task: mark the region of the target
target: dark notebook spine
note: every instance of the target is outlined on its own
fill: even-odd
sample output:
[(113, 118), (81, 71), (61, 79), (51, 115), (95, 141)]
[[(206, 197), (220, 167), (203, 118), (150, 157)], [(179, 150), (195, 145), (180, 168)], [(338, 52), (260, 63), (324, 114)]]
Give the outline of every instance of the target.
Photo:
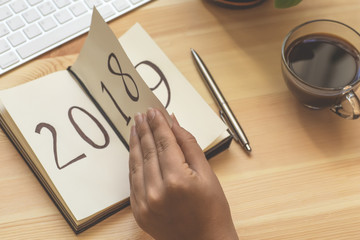
[(85, 85), (78, 76), (71, 68), (71, 66), (70, 65), (67, 69), (67, 70), (78, 82), (82, 88), (86, 93), (106, 120), (119, 138), (127, 149), (129, 152), (129, 146), (125, 139), (122, 135), (116, 128), (115, 126), (109, 118), (105, 113), (100, 105), (90, 93), (88, 89), (87, 89)]

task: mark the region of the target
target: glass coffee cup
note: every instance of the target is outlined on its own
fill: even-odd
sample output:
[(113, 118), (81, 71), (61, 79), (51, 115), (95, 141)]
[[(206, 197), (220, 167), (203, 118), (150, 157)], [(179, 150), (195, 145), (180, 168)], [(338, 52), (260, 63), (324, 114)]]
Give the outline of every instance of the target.
[(328, 108), (340, 116), (347, 119), (357, 119), (360, 115), (360, 102), (355, 92), (360, 85), (360, 36), (357, 31), (343, 23), (333, 20), (321, 19), (307, 22), (300, 25), (291, 30), (285, 38), (282, 47), (282, 74), (289, 89), (296, 98), (304, 105), (312, 109), (319, 109)]

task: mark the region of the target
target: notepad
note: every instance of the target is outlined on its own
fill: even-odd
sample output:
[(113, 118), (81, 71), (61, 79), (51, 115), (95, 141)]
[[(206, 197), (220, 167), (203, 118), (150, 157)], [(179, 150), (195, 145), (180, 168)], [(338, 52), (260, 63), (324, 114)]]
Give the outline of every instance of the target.
[(230, 146), (231, 138), (226, 126), (212, 110), (139, 24), (135, 25), (118, 40), (95, 9), (93, 15), (89, 34), (75, 63), (66, 70), (56, 72), (19, 86), (0, 91), (0, 124), (4, 131), (37, 177), (73, 230), (78, 233), (88, 228), (128, 205), (130, 192), (128, 176), (128, 144), (131, 127), (134, 123), (133, 115), (138, 112), (144, 112), (150, 107), (156, 108), (163, 112), (171, 126), (170, 113), (174, 113), (180, 124), (194, 135), (208, 158), (220, 152)]

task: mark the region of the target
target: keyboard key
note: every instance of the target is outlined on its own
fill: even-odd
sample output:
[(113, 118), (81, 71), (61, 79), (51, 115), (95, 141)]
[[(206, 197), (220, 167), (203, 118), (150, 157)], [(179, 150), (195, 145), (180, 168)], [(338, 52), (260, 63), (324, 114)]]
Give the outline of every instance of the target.
[(119, 10), (119, 12), (131, 6), (130, 5), (126, 0), (117, 0), (113, 2), (113, 5), (118, 12)]
[(98, 9), (101, 16), (105, 19), (106, 19), (111, 16), (115, 14), (115, 11), (108, 5), (103, 7), (102, 7)]
[(6, 53), (2, 55), (0, 55), (0, 67), (4, 69), (20, 61), (19, 60), (19, 59), (14, 52), (8, 52), (10, 53)]
[(8, 39), (12, 46), (15, 47), (25, 42), (26, 40), (22, 33), (19, 31), (17, 32), (16, 32), (8, 37)]
[(2, 5), (10, 1), (11, 0), (0, 0), (0, 5)]
[(43, 1), (44, 0), (27, 0), (30, 5), (33, 6)]
[(54, 0), (55, 5), (59, 8), (62, 8), (70, 4), (70, 0)]
[(28, 38), (28, 39), (32, 39), (33, 38), (40, 35), (42, 32), (39, 27), (35, 24), (33, 24), (27, 27), (23, 30), (25, 34)]
[(21, 16), (16, 16), (12, 18), (7, 21), (7, 23), (11, 30), (15, 31), (16, 30), (24, 26), (25, 25), (24, 21), (19, 17)]
[(0, 21), (1, 21), (10, 17), (11, 15), (12, 17), (12, 13), (10, 9), (6, 6), (2, 7), (0, 9)]
[(143, 1), (144, 0), (129, 0), (134, 4), (136, 4)]
[(39, 24), (44, 31), (48, 31), (56, 27), (57, 26), (56, 22), (51, 18), (53, 17), (48, 17), (46, 18), (45, 18), (39, 21)]
[(9, 29), (7, 28), (5, 24), (1, 23), (0, 26), (0, 37), (2, 37), (8, 34), (9, 33)]
[(40, 15), (35, 9), (31, 9), (27, 11), (22, 14), (22, 15), (26, 21), (27, 23), (31, 23), (39, 19), (40, 19), (41, 16)]
[(48, 15), (56, 10), (54, 6), (51, 2), (46, 2), (42, 4), (38, 6), (38, 8), (42, 15), (44, 16)]
[(85, 0), (85, 2), (90, 9), (91, 9), (95, 6), (96, 7), (100, 6), (102, 3), (102, 1), (100, 0)]
[(0, 39), (0, 54), (9, 50), (10, 49), (10, 45), (3, 39)]
[(71, 6), (70, 7), (71, 12), (75, 15), (73, 16), (79, 16), (85, 13), (86, 11), (87, 13), (87, 10), (83, 4), (79, 2), (80, 3), (77, 3)]
[(15, 13), (18, 13), (23, 11), (28, 8), (27, 7), (26, 3), (22, 0), (18, 0), (16, 1), (15, 1), (11, 3), (10, 2), (10, 6)]
[(59, 26), (56, 31), (50, 32), (32, 40), (32, 41), (24, 44), (17, 49), (18, 54), (24, 59), (45, 49), (53, 45), (54, 45), (68, 37), (78, 33), (79, 32), (88, 28), (91, 19), (91, 15), (89, 14), (87, 15), (83, 15), (82, 17), (78, 18), (76, 24), (70, 23), (63, 25)]
[(72, 17), (70, 13), (65, 9), (55, 13), (54, 15), (57, 20), (60, 24), (62, 24), (72, 19)]

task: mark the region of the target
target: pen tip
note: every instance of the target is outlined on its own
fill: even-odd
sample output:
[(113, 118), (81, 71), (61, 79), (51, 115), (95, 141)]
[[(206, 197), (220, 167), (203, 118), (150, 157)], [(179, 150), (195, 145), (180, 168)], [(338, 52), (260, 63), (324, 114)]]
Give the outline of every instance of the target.
[(247, 144), (244, 146), (247, 151), (250, 152), (251, 152), (252, 149), (251, 148), (249, 144)]

